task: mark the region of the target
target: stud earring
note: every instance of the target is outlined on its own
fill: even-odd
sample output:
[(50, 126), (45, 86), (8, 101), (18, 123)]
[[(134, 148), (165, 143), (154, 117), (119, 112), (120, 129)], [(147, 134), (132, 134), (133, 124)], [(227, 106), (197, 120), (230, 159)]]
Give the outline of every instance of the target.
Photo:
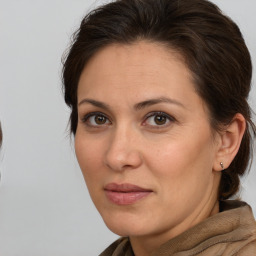
[(220, 162), (220, 165), (222, 169), (222, 172), (224, 170), (224, 166), (223, 162)]

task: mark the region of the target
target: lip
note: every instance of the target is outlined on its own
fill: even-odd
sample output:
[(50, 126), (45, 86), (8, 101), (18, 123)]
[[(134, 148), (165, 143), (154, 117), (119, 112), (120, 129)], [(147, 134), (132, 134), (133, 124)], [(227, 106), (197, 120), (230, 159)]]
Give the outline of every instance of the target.
[(106, 197), (113, 203), (119, 205), (129, 205), (133, 204), (149, 195), (153, 192), (152, 190), (139, 187), (139, 186), (127, 183), (119, 184), (114, 183), (110, 183), (105, 186), (104, 189)]

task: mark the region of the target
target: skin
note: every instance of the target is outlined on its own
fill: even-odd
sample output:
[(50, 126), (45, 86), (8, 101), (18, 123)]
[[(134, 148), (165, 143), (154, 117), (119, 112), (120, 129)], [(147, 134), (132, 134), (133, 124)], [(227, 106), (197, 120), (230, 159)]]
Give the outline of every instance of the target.
[[(180, 56), (176, 53), (154, 43), (141, 41), (130, 45), (111, 45), (101, 50), (92, 57), (82, 72), (78, 87), (78, 123), (75, 139), (75, 147), (77, 158), (84, 176), (91, 197), (95, 205), (109, 229), (121, 236), (129, 236), (135, 255), (146, 256), (165, 242), (181, 233), (210, 216), (218, 212), (217, 192), (220, 179), (221, 165), (220, 152), (223, 148), (223, 140), (228, 144), (230, 140), (224, 140), (220, 134), (213, 131), (209, 122), (209, 115), (206, 105), (196, 92), (191, 74)], [(130, 205), (117, 205), (109, 201), (103, 187), (110, 183), (130, 183), (152, 191), (148, 196)], [(101, 115), (88, 117), (87, 114), (100, 111)], [(156, 98), (158, 101), (141, 104), (140, 103)], [(156, 123), (156, 114), (161, 119), (162, 124)]]

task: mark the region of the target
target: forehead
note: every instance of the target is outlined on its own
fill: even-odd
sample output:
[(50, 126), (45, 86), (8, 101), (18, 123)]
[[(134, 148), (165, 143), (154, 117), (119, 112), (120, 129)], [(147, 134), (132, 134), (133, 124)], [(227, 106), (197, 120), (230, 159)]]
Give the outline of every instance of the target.
[(180, 54), (160, 44), (150, 42), (140, 41), (135, 43), (127, 45), (119, 44), (113, 44), (103, 48), (96, 53), (87, 63), (80, 77), (78, 89), (78, 96), (82, 88), (84, 93), (86, 91), (88, 92), (100, 88), (105, 90), (110, 89), (128, 90), (135, 86), (139, 89), (147, 89), (154, 87), (159, 90), (168, 89), (168, 84), (174, 86), (181, 87), (181, 84), (187, 83), (187, 87), (194, 91), (193, 80), (191, 73), (185, 64)]

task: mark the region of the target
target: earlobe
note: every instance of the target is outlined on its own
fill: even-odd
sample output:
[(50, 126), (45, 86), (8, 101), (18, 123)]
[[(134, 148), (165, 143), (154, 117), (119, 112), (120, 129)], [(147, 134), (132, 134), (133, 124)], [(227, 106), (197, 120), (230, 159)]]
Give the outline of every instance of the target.
[(225, 169), (223, 162), (220, 162), (220, 165), (223, 172)]
[(221, 142), (216, 156), (216, 160), (214, 164), (214, 170), (217, 171), (221, 171), (224, 169), (228, 168), (231, 163), (235, 157), (238, 151), (246, 128), (246, 121), (243, 115), (239, 113), (235, 115), (230, 124), (229, 123), (221, 133), (220, 138), (221, 136)]

